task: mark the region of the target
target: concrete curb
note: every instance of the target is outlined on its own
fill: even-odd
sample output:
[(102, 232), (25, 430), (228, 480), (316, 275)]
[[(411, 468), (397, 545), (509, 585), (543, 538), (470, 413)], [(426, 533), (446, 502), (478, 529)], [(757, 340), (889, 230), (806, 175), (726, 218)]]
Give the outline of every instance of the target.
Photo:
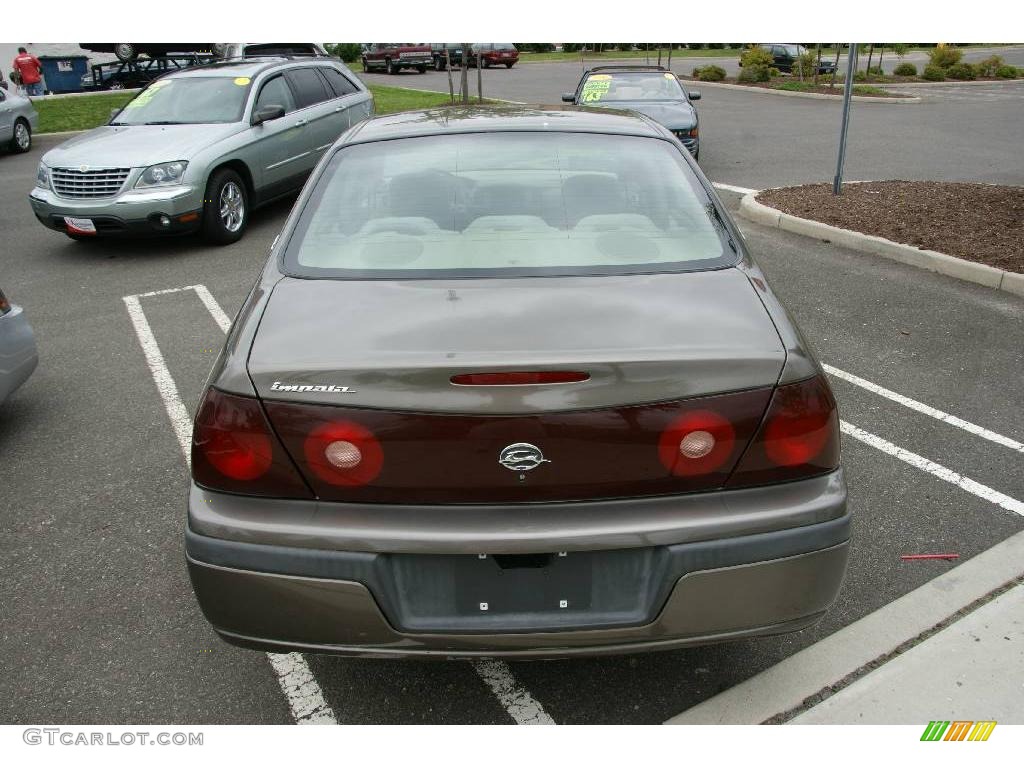
[(667, 724), (758, 724), (803, 706), (805, 701), (954, 616), (960, 611), (1021, 575), (1024, 568), (1024, 532), (1020, 532), (905, 595), (785, 659), (774, 666), (668, 720)]
[[(842, 101), (843, 97), (839, 95), (797, 92), (754, 86), (747, 86), (725, 83), (707, 82), (684, 77), (682, 81), (688, 85), (692, 84), (700, 88), (706, 87), (730, 89), (777, 96), (825, 100)], [(859, 102), (895, 104), (914, 104), (921, 103), (922, 99), (918, 96), (896, 97), (861, 96), (854, 95), (851, 100)]]
[(757, 192), (744, 195), (739, 208), (740, 215), (757, 223), (817, 239), (829, 241), (850, 249), (883, 257), (924, 269), (1000, 290), (1024, 297), (1024, 274), (1010, 272), (937, 252), (899, 243), (883, 238), (837, 227), (785, 213), (756, 201)]

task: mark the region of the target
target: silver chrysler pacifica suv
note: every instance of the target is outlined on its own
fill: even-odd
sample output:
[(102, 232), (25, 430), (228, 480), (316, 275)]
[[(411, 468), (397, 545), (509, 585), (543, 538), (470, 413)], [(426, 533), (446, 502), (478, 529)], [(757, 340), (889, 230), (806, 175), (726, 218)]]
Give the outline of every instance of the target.
[(217, 62), (169, 74), (147, 86), (105, 125), (68, 140), (43, 156), (30, 201), (38, 221), (75, 239), (124, 234), (137, 235), (182, 233), (200, 230), (213, 243), (231, 243), (242, 237), (252, 208), (299, 189), (321, 156), (347, 128), (372, 114), (373, 99), (362, 83), (338, 60), (323, 57), (294, 60), (272, 57)]

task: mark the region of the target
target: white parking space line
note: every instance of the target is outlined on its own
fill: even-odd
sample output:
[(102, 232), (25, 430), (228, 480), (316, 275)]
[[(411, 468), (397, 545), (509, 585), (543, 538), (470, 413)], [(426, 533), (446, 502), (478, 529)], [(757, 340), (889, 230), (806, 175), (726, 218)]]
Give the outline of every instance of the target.
[[(154, 381), (173, 427), (186, 463), (190, 466), (191, 420), (141, 305), (140, 298), (191, 290), (195, 290), (225, 333), (231, 323), (205, 286), (186, 286), (122, 297), (126, 306)], [(277, 675), (279, 684), (288, 701), (291, 713), (298, 724), (336, 724), (336, 719), (309, 667), (304, 658), (298, 653), (281, 654), (267, 653), (268, 658)]]
[(970, 493), (995, 505), (1024, 516), (1024, 502), (1017, 500), (910, 451), (906, 450), (878, 436), (868, 432), (845, 421), (840, 421), (841, 431), (862, 442), (897, 458), (916, 468), (957, 486)]
[(822, 367), (828, 373), (873, 393), (877, 394), (918, 412), (949, 424), (988, 440), (1019, 452), (1024, 453), (1024, 443), (1002, 435), (890, 390), (855, 375), (823, 363)]
[(518, 725), (555, 725), (554, 721), (528, 691), (519, 684), (506, 663), (495, 659), (485, 659), (472, 662), (474, 669), (488, 685), (509, 714)]

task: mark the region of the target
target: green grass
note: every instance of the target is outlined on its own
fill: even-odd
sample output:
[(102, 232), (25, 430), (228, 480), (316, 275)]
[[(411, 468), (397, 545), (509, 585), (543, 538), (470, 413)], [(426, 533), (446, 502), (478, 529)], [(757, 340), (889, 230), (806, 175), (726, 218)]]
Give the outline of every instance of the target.
[[(33, 104), (39, 114), (37, 134), (85, 130), (105, 124), (110, 118), (111, 110), (122, 106), (132, 98), (133, 93), (108, 92), (55, 99), (36, 99)], [(369, 88), (374, 97), (377, 115), (409, 110), (422, 109), (449, 104), (448, 94), (417, 91), (409, 89), (371, 84)]]
[[(827, 80), (822, 80), (817, 87), (810, 81), (788, 81), (771, 85), (772, 88), (785, 91), (814, 92), (820, 87), (829, 85)], [(858, 84), (853, 85), (853, 94), (864, 96), (890, 96), (894, 94), (884, 89), (868, 85)], [(838, 81), (835, 90), (837, 94), (842, 93), (842, 85)]]
[(374, 98), (376, 115), (441, 106), (450, 104), (449, 94), (445, 93), (426, 92), (397, 87), (369, 84), (369, 88)]
[(65, 131), (73, 131), (89, 129), (105, 123), (110, 119), (111, 110), (123, 106), (135, 93), (127, 93), (110, 92), (54, 99), (37, 99), (32, 102), (39, 115), (37, 133), (51, 133)]

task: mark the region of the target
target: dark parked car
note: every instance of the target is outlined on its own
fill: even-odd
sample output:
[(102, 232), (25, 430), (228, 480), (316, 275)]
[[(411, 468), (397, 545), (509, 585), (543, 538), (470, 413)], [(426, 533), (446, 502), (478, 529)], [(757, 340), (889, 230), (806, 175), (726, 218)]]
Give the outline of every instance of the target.
[(397, 74), (403, 69), (413, 68), (420, 73), (424, 73), (428, 66), (436, 66), (431, 46), (427, 44), (407, 43), (370, 43), (364, 51), (361, 58), (364, 71), (368, 72), (377, 69), (383, 70), (388, 74)]
[(666, 127), (691, 153), (695, 159), (699, 157), (699, 121), (697, 112), (692, 102), (701, 98), (700, 91), (687, 91), (673, 73), (660, 66), (633, 65), (595, 67), (584, 72), (575, 92), (562, 94), (562, 101), (580, 106), (594, 106), (634, 110), (652, 118)]
[(461, 43), (450, 43), (442, 44), (431, 44), (434, 70), (439, 71), (445, 71), (449, 63), (453, 66), (461, 66), (463, 62), (463, 47)]
[(755, 263), (711, 184), (667, 129), (641, 114), (612, 110), (507, 106), (404, 112), (367, 121), (332, 146), (291, 211), (209, 377), (195, 418), (185, 547), (192, 586), (207, 620), (226, 641), (253, 648), (394, 657), (542, 657), (658, 650), (797, 630), (816, 623), (836, 598), (846, 568), (850, 533), (836, 404), (823, 371)]
[[(809, 51), (804, 46), (797, 44), (772, 44), (762, 43), (758, 45), (772, 53), (774, 66), (782, 72), (792, 72), (794, 63), (800, 56), (804, 55)], [(831, 74), (836, 68), (835, 63), (822, 60), (818, 66), (818, 74)], [(814, 72), (805, 72), (804, 74), (813, 76)]]
[(519, 60), (519, 52), (513, 44), (507, 43), (473, 43), (470, 58), (470, 66), (477, 66), (481, 61), (483, 68), (501, 65), (510, 68)]

